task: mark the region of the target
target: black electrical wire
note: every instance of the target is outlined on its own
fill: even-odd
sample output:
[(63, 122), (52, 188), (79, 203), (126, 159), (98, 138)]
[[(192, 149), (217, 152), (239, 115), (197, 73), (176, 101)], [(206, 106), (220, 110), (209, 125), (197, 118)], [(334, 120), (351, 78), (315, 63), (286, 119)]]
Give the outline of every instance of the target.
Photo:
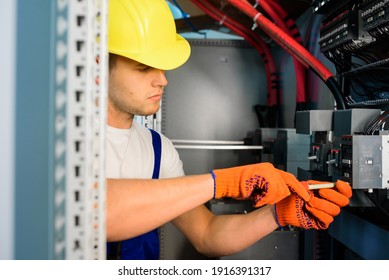
[(371, 193), (368, 193), (367, 196), (370, 201), (386, 216), (389, 217), (389, 212), (374, 198), (373, 197)]
[[(354, 75), (349, 75), (350, 85), (354, 92), (356, 94), (360, 96), (366, 96), (373, 99), (382, 99), (382, 95), (381, 97), (380, 94), (388, 92), (388, 89), (386, 85), (387, 75), (389, 69), (383, 67), (381, 68), (368, 71), (370, 72), (365, 72), (364, 75), (360, 75), (352, 74)], [(357, 84), (364, 92), (360, 92), (356, 87)]]
[[(353, 93), (361, 97), (363, 97), (375, 100), (379, 98), (373, 93), (378, 90), (374, 89), (374, 91), (366, 86), (367, 85), (360, 84), (360, 83), (353, 80), (351, 80), (350, 85), (350, 87), (353, 91)], [(356, 87), (358, 84), (359, 88)], [(381, 92), (383, 91), (379, 91), (377, 92)]]
[(335, 77), (329, 77), (325, 82), (325, 83), (332, 93), (336, 101), (337, 107), (342, 109), (346, 109), (347, 107), (345, 103), (345, 100), (337, 82), (335, 79)]
[(337, 73), (342, 73), (347, 69), (352, 69), (357, 68), (361, 66), (360, 64), (354, 63), (345, 58), (345, 52), (342, 52), (336, 49), (334, 50), (328, 51), (324, 53), (324, 54), (328, 60), (329, 59), (334, 65), (336, 69)]
[(366, 135), (373, 135), (377, 128), (382, 127), (385, 123), (387, 118), (388, 120), (389, 116), (389, 111), (384, 111), (384, 112), (375, 118), (370, 122), (367, 124), (365, 128), (363, 133)]
[[(328, 52), (327, 56), (330, 60), (335, 62), (335, 66), (337, 70), (339, 79), (340, 78), (347, 76), (350, 83), (350, 87), (353, 91), (353, 93), (362, 97), (366, 97), (375, 100), (382, 100), (384, 96), (383, 94), (388, 92), (387, 85), (386, 87), (389, 68), (384, 66), (389, 64), (389, 59), (385, 59), (371, 63), (371, 60), (376, 58), (370, 54), (362, 54), (360, 53), (352, 54), (354, 58), (357, 58), (366, 64), (362, 65), (353, 63), (348, 63), (347, 60), (343, 59), (343, 64), (339, 61), (343, 58), (341, 53), (334, 51), (331, 52)], [(345, 72), (344, 69), (352, 69)]]
[(385, 125), (386, 121), (387, 118), (388, 120), (389, 115), (389, 111), (385, 111), (385, 112), (381, 114), (376, 122), (372, 125), (371, 130), (371, 134), (373, 135), (378, 129), (383, 127)]
[(352, 74), (356, 74), (361, 72), (368, 71), (376, 69), (389, 69), (389, 67), (380, 67), (383, 65), (389, 64), (389, 58), (385, 58), (387, 59), (380, 60), (366, 65), (360, 66), (359, 68), (346, 72), (340, 74), (343, 76), (344, 76)]
[[(358, 72), (363, 71), (370, 68), (374, 68), (379, 65), (385, 64), (389, 61), (387, 59), (383, 59), (379, 57), (374, 53), (363, 51), (363, 52), (358, 49), (347, 50), (341, 49), (336, 49), (330, 50), (324, 53), (329, 60), (334, 63), (338, 70), (339, 76), (343, 76), (347, 75), (351, 72)], [(343, 58), (348, 54), (352, 58), (356, 58), (365, 64), (349, 61)], [(345, 72), (340, 70), (345, 68), (349, 68), (349, 70)]]

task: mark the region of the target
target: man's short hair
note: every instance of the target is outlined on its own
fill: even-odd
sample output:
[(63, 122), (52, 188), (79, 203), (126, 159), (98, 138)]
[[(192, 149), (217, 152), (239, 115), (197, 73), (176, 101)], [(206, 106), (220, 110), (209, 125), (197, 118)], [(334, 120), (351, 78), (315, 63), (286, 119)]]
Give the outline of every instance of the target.
[(109, 53), (109, 72), (110, 72), (115, 68), (117, 59), (118, 57), (118, 55), (111, 53)]

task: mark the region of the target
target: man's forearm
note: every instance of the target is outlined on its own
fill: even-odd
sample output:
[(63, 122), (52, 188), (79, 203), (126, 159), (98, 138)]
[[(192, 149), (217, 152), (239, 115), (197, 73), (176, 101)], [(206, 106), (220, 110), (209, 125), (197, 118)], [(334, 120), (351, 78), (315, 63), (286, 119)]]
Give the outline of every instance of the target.
[(241, 251), (245, 249), (275, 230), (278, 226), (275, 219), (274, 206), (269, 204), (246, 215), (242, 214), (234, 215), (229, 215), (215, 216), (209, 225), (207, 236), (210, 238), (204, 238), (205, 243), (201, 249), (202, 253), (209, 256), (220, 256), (233, 254)]
[(137, 236), (160, 226), (182, 214), (206, 202), (212, 198), (214, 193), (214, 182), (210, 174), (188, 176), (177, 178), (152, 180), (140, 179), (107, 179), (107, 237), (108, 241), (115, 241), (122, 240)]

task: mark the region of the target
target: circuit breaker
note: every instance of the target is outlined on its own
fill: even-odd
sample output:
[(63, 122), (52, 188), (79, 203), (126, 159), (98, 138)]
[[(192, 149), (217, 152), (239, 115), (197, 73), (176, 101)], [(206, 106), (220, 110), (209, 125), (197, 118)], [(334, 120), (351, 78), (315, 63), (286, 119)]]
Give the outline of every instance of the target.
[(343, 178), (350, 182), (354, 190), (355, 189), (389, 189), (389, 134), (383, 135), (356, 135), (344, 139), (342, 155), (342, 172)]

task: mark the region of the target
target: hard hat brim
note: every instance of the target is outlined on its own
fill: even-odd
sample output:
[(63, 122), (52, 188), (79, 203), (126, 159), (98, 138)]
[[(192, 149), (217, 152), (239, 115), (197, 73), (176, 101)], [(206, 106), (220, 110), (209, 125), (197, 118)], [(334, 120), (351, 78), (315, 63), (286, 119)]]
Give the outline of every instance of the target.
[(164, 47), (149, 52), (140, 54), (128, 53), (118, 50), (109, 49), (109, 52), (112, 53), (127, 57), (131, 59), (154, 68), (165, 70), (171, 70), (177, 68), (185, 63), (188, 59), (190, 55), (190, 46), (188, 42), (183, 37), (176, 33), (176, 39), (173, 44), (162, 46)]

